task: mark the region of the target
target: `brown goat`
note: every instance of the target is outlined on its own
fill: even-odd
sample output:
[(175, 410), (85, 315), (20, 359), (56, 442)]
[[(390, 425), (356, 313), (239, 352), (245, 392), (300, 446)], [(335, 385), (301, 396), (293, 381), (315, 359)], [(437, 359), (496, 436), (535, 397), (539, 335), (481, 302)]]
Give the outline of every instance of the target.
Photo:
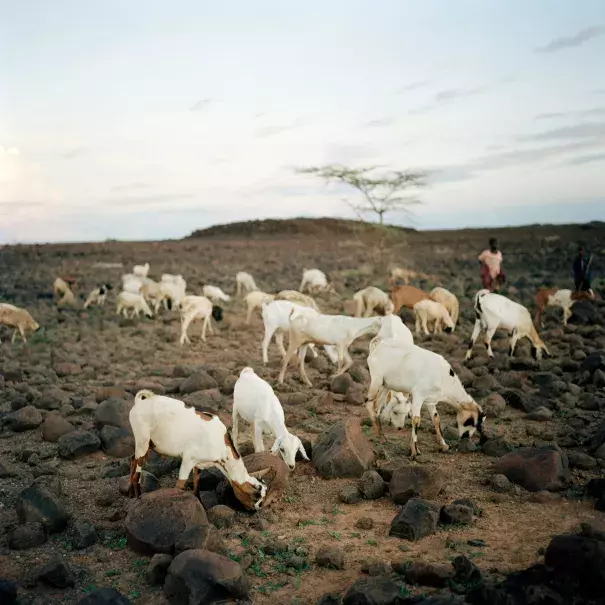
[(404, 307), (412, 309), (416, 303), (422, 300), (430, 300), (430, 295), (422, 290), (414, 286), (405, 285), (392, 288), (390, 292), (392, 301), (394, 305), (393, 313), (398, 314), (401, 308)]
[(543, 325), (542, 318), (542, 314), (547, 306), (563, 308), (563, 325), (567, 325), (567, 321), (572, 316), (571, 307), (579, 300), (595, 300), (595, 295), (592, 289), (585, 291), (573, 291), (569, 289), (563, 289), (552, 288), (548, 289), (541, 289), (537, 292), (536, 297), (538, 308), (534, 321), (536, 326)]

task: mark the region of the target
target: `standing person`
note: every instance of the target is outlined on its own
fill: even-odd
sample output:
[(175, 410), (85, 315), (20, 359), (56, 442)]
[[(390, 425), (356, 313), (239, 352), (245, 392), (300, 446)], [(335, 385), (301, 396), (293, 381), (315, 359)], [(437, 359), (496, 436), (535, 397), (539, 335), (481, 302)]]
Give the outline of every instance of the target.
[(592, 256), (586, 253), (583, 246), (579, 246), (577, 255), (573, 263), (573, 273), (576, 292), (581, 291), (586, 291), (591, 289), (591, 284), (592, 278), (590, 265), (591, 265)]
[(498, 248), (498, 243), (496, 238), (489, 239), (489, 248), (484, 251), (477, 257), (481, 264), (481, 270), (480, 275), (483, 288), (493, 291), (499, 289), (503, 284), (505, 280), (505, 276), (502, 270), (501, 265), (503, 260), (503, 256), (501, 252)]

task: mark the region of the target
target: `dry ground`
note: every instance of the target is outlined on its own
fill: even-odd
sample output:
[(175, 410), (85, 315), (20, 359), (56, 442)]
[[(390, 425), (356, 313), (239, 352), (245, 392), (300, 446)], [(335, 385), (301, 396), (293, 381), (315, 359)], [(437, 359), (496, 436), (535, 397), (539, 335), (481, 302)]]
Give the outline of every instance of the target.
[[(78, 293), (85, 296), (96, 283), (109, 281), (118, 286), (120, 275), (137, 262), (150, 262), (152, 278), (167, 272), (184, 274), (190, 292), (197, 293), (206, 282), (233, 293), (235, 272), (248, 269), (265, 292), (298, 287), (302, 268), (320, 267), (332, 276), (342, 297), (320, 296), (317, 301), (324, 312), (342, 312), (344, 300), (356, 290), (371, 284), (387, 287), (377, 237), (329, 230), (329, 226), (302, 240), (294, 234), (250, 240), (243, 233), (232, 239), (220, 232), (212, 238), (152, 243), (108, 243), (46, 246), (16, 246), (0, 250), (0, 299), (27, 307), (45, 329), (26, 346), (7, 344), (7, 331), (1, 331), (0, 369), (23, 368), (26, 377), (18, 388), (0, 390), (0, 410), (8, 413), (15, 398), (24, 395), (34, 401), (40, 391), (55, 385), (72, 394), (76, 409), (61, 410), (71, 423), (90, 429), (93, 417), (76, 408), (92, 399), (100, 386), (172, 385), (175, 365), (225, 367), (234, 377), (248, 364), (275, 387), (279, 364), (275, 344), (270, 347), (270, 365), (263, 369), (260, 352), (263, 327), (258, 313), (249, 327), (244, 324), (244, 305), (238, 300), (225, 305), (225, 318), (205, 344), (199, 340), (199, 326), (192, 331), (192, 346), (179, 347), (179, 316), (168, 312), (153, 320), (126, 321), (115, 316), (115, 290), (104, 309), (58, 311), (50, 299), (38, 296), (51, 292), (55, 275), (78, 274)], [(546, 503), (530, 502), (524, 490), (498, 495), (485, 485), (494, 460), (479, 452), (463, 453), (440, 453), (429, 421), (419, 435), (423, 458), (412, 464), (438, 463), (449, 477), (441, 502), (470, 497), (483, 512), (472, 525), (444, 530), (415, 544), (388, 537), (389, 526), (398, 509), (387, 497), (350, 506), (337, 500), (341, 488), (355, 480), (323, 480), (309, 463), (298, 463), (287, 495), (270, 510), (256, 516), (238, 514), (235, 525), (221, 532), (234, 558), (250, 553), (255, 562), (248, 568), (254, 603), (313, 603), (325, 592), (341, 592), (358, 577), (368, 559), (386, 561), (416, 559), (445, 563), (461, 552), (469, 553), (482, 570), (501, 574), (535, 563), (552, 535), (576, 528), (581, 521), (597, 516), (593, 502), (561, 497)], [(149, 587), (143, 574), (147, 562), (123, 545), (123, 520), (131, 501), (117, 494), (117, 480), (101, 478), (110, 461), (101, 451), (73, 462), (59, 460), (38, 429), (18, 434), (6, 431), (0, 435), (0, 458), (19, 466), (20, 477), (0, 480), (0, 575), (20, 582), (26, 593), (42, 595), (47, 600), (73, 603), (92, 587), (115, 586), (138, 603), (165, 603), (161, 588)], [(444, 354), (451, 362), (462, 362), (474, 318), (470, 298), (479, 286), (477, 258), (489, 233), (469, 232), (399, 234), (383, 243), (394, 262), (434, 274), (461, 299), (461, 322), (453, 335), (419, 339), (421, 344)], [(583, 227), (536, 227), (498, 232), (513, 298), (529, 305), (536, 286), (552, 284), (569, 288), (571, 259), (578, 241), (584, 241), (597, 251), (605, 244), (605, 228), (599, 225)], [(33, 480), (37, 466), (19, 461), (23, 449), (38, 452), (39, 462), (53, 465), (71, 515), (94, 523), (101, 539), (85, 551), (72, 551), (66, 534), (54, 535), (45, 545), (26, 551), (10, 551), (7, 535), (17, 522), (13, 504), (19, 491)], [(284, 404), (287, 423), (293, 431), (314, 441), (318, 433), (340, 419), (365, 416), (364, 405), (326, 401), (331, 367), (322, 359), (307, 365), (314, 388), (304, 388), (293, 366), (278, 394), (301, 393), (300, 404)], [(602, 417), (601, 412), (557, 413), (553, 422), (531, 423), (519, 410), (509, 409), (499, 419), (488, 418), (488, 429), (519, 445), (556, 441), (570, 416), (588, 433)], [(552, 314), (542, 335), (555, 354), (541, 369), (552, 370), (565, 358), (605, 348), (603, 326), (560, 329), (557, 313)], [(28, 572), (56, 552), (64, 553), (78, 571), (77, 587), (63, 592), (27, 583)], [(264, 540), (284, 539), (311, 563), (306, 570), (295, 571), (258, 551)], [(373, 441), (378, 464), (408, 464), (409, 431), (391, 432), (388, 446)], [(346, 551), (345, 571), (327, 570), (313, 564), (315, 551), (326, 542), (340, 546)], [(369, 337), (352, 346), (358, 375), (368, 383), (365, 362)], [(47, 371), (63, 361), (79, 364), (83, 372), (58, 378)], [(481, 367), (470, 364), (477, 377), (489, 372), (498, 379), (507, 366), (498, 363)], [(580, 486), (602, 470), (572, 470), (574, 484)], [(230, 423), (231, 397), (223, 396), (218, 407), (223, 420)], [(97, 261), (123, 261), (126, 270), (92, 268)], [(110, 506), (100, 506), (97, 499), (110, 488), (116, 492)], [(356, 528), (359, 517), (370, 517), (375, 522), (371, 531)], [(507, 351), (504, 337), (494, 341), (497, 358)], [(519, 373), (527, 391), (534, 389), (528, 371)], [(442, 424), (454, 427), (454, 417), (444, 410)], [(175, 474), (161, 478), (162, 486), (173, 486)], [(470, 547), (466, 540), (484, 540), (485, 546)], [(518, 357), (528, 356), (527, 344), (520, 346)]]

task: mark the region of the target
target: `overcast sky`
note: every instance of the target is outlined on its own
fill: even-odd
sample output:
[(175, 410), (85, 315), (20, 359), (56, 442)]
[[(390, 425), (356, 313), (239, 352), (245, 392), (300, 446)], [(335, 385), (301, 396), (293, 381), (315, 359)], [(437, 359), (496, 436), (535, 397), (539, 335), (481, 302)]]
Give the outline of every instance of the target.
[[(215, 223), (268, 217), (349, 215), (340, 190), (293, 172), (295, 166), (336, 162), (356, 166), (378, 164), (393, 168), (421, 168), (436, 172), (414, 219), (414, 226), (431, 228), (605, 219), (605, 7), (602, 0), (496, 0), (373, 0), (308, 0), (302, 4), (279, 0), (173, 1), (6, 0), (0, 3), (0, 242), (172, 238)], [(403, 217), (391, 215), (392, 222), (405, 222)]]

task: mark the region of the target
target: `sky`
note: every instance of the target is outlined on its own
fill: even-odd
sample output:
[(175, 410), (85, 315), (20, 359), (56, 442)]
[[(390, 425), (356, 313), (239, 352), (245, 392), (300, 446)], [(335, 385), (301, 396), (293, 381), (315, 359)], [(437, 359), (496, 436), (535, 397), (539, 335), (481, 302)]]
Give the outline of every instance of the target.
[(412, 217), (392, 213), (386, 220), (425, 229), (605, 220), (605, 6), (602, 0), (507, 0), (423, 0), (310, 0), (298, 4), (277, 0), (165, 1), (0, 0), (0, 243), (178, 238), (211, 224), (253, 219), (304, 216), (354, 216), (342, 198), (356, 202), (355, 192), (297, 173), (296, 167), (334, 163), (357, 167), (424, 170), (431, 176)]

